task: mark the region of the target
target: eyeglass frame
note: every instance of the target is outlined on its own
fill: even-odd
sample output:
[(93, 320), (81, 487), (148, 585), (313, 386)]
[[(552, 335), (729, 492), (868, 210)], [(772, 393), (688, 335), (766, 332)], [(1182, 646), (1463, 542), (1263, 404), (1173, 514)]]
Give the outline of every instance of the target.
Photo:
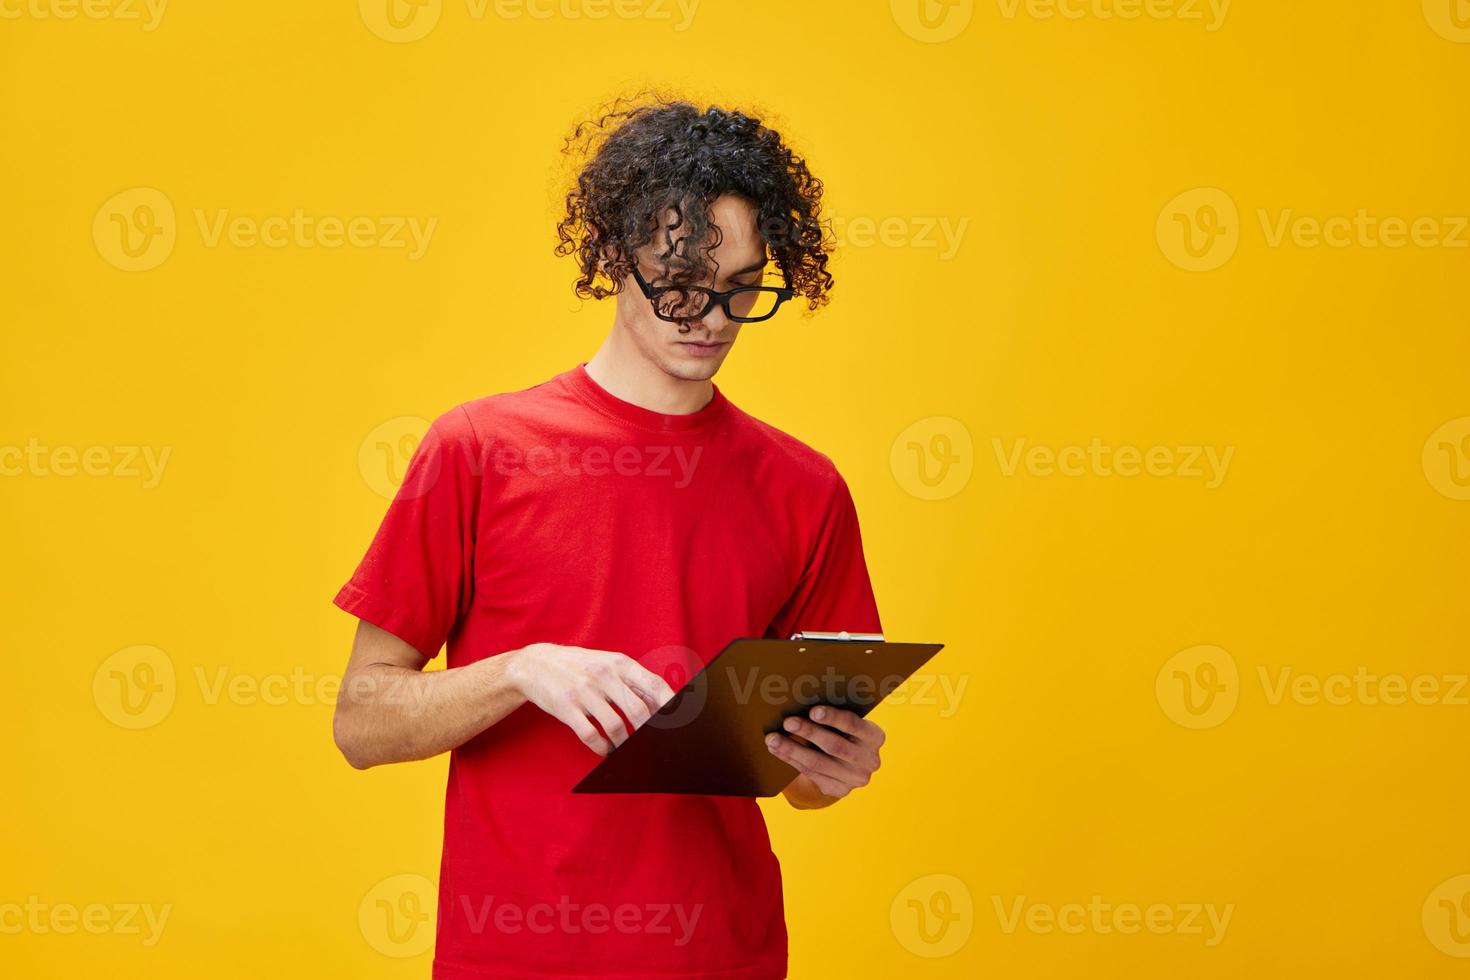
[[(744, 323), (763, 322), (772, 318), (785, 302), (791, 301), (794, 297), (794, 289), (790, 287), (754, 286), (741, 286), (725, 291), (720, 291), (698, 286), (651, 286), (644, 278), (635, 261), (632, 265), (633, 275), (645, 297), (649, 300), (657, 317), (668, 322), (679, 322), (685, 320), (697, 320), (707, 315), (716, 304), (720, 306), (727, 317), (734, 322)], [(706, 294), (707, 302), (697, 315), (678, 317), (667, 317), (658, 310), (657, 297), (669, 291), (700, 292)], [(730, 301), (737, 293), (759, 291), (775, 292), (778, 301), (769, 314), (759, 317), (738, 317), (732, 313), (729, 305)]]

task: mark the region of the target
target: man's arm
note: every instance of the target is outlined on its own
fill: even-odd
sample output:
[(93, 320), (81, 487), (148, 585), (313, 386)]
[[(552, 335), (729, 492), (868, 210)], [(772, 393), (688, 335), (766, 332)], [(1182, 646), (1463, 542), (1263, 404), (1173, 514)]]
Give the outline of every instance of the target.
[(424, 673), (428, 658), (400, 638), (361, 619), (342, 683), (333, 720), (334, 741), (350, 764), (361, 770), (380, 764), (428, 758), (463, 744), (529, 701), (565, 723), (594, 751), (606, 755), (674, 694), (662, 678), (621, 653), (541, 643), (506, 652), (459, 667)]

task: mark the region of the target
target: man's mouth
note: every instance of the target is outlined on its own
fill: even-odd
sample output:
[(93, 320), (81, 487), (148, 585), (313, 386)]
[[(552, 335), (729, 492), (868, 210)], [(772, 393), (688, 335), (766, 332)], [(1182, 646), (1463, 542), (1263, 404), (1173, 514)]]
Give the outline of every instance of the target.
[(694, 356), (709, 356), (718, 352), (727, 346), (728, 342), (703, 341), (678, 341), (678, 345), (688, 353)]

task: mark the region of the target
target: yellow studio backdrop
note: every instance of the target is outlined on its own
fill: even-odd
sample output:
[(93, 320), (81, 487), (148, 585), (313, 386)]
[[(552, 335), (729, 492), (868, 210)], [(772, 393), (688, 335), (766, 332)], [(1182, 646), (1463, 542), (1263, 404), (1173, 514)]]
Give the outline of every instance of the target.
[(792, 977), (1456, 977), (1470, 970), (1466, 602), (1470, 490), (1470, 314), (1467, 310), (1470, 8), (1463, 0), (948, 0), (785, 3), (724, 0), (0, 1), (3, 382), (0, 386), (6, 661), (0, 692), (7, 804), (0, 808), (0, 972), (12, 977), (427, 977), (445, 760), (354, 773), (332, 747), (329, 717), (354, 624), (329, 601), (365, 549), (425, 420), (464, 400), (534, 384), (590, 355), (611, 322), (612, 306), (574, 300), (571, 262), (552, 256), (562, 135), (602, 99), (650, 84), (764, 110), (821, 177), (838, 249), (833, 305), (749, 328), (717, 381), (737, 404), (832, 455), (853, 488), (885, 625), (895, 637), (948, 643), (928, 670), (875, 715), (890, 736), (872, 786), (822, 813), (764, 804), (786, 878)]

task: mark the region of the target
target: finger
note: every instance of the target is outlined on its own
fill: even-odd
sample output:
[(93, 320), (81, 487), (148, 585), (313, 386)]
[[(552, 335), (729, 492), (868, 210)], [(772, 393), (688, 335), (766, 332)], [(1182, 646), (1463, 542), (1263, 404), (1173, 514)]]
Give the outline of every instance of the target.
[(625, 724), (609, 702), (599, 690), (593, 689), (579, 699), (579, 705), (585, 713), (595, 719), (613, 746), (619, 745), (626, 739), (628, 732)]
[(805, 772), (828, 776), (843, 782), (855, 775), (855, 771), (847, 764), (824, 753), (798, 744), (789, 738), (778, 734), (767, 735), (767, 745), (772, 754)]
[(620, 679), (616, 679), (604, 692), (608, 700), (620, 710), (630, 726), (629, 731), (635, 731), (645, 723), (652, 714), (652, 710), (644, 697)]
[(626, 662), (622, 675), (626, 682), (642, 696), (648, 699), (653, 710), (657, 710), (674, 697), (675, 692), (662, 676), (646, 668), (630, 658), (625, 658)]
[(881, 745), (884, 740), (884, 733), (880, 727), (850, 711), (825, 705), (821, 705), (812, 709), (808, 716), (813, 720), (845, 733), (864, 743), (876, 745)]
[(858, 743), (841, 733), (798, 717), (788, 717), (783, 724), (785, 731), (803, 738), (812, 743), (828, 755), (848, 762), (856, 764), (866, 750)]
[(569, 727), (585, 745), (600, 755), (607, 755), (611, 750), (612, 746), (602, 735), (578, 706), (568, 701), (554, 706), (550, 713)]

